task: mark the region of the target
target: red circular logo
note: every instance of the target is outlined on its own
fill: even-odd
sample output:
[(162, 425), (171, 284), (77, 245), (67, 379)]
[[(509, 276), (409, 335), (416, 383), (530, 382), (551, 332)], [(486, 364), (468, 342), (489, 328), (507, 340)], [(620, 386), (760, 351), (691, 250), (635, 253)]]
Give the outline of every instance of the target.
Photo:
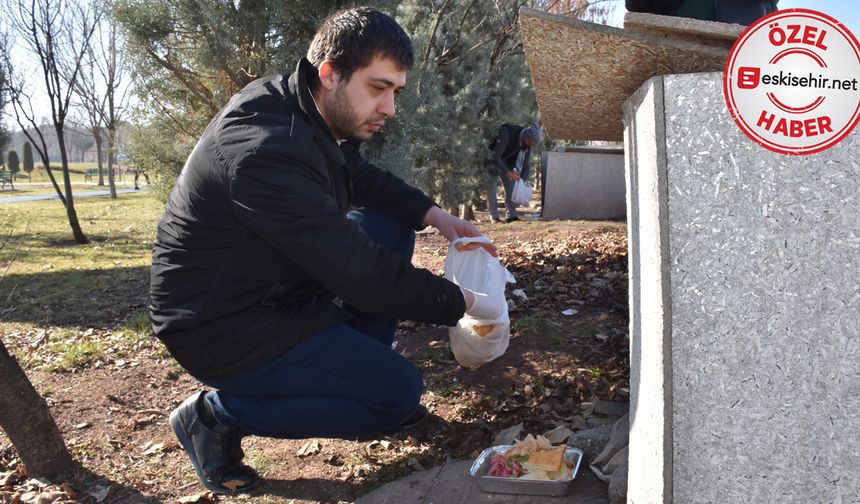
[(772, 151), (793, 155), (807, 155), (830, 148), (848, 135), (860, 120), (860, 43), (846, 27), (828, 15), (813, 10), (797, 8), (777, 11), (756, 21), (743, 32), (731, 49), (724, 72), (724, 94), (729, 111), (741, 130), (755, 142)]

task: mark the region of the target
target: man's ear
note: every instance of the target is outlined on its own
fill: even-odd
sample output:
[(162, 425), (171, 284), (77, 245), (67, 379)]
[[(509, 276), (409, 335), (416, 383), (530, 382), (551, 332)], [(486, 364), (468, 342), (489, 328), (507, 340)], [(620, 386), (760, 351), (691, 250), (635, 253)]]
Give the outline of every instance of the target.
[(333, 63), (332, 60), (326, 59), (320, 65), (318, 71), (321, 86), (327, 90), (333, 90), (340, 78), (340, 76)]

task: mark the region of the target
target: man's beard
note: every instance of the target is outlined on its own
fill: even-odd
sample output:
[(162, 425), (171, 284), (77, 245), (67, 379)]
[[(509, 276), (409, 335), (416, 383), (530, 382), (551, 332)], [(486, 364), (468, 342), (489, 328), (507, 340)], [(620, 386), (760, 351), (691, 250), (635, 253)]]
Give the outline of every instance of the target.
[[(365, 122), (358, 118), (346, 95), (344, 86), (339, 85), (330, 96), (326, 109), (331, 126), (339, 140), (344, 139), (363, 141), (369, 140), (372, 136), (374, 132), (364, 132), (359, 129)], [(376, 121), (383, 118), (379, 117)]]
[(356, 130), (361, 124), (347, 98), (343, 86), (338, 85), (335, 90), (330, 96), (329, 102), (326, 108), (328, 113), (332, 128), (338, 137), (337, 139), (366, 140), (361, 138), (356, 138)]

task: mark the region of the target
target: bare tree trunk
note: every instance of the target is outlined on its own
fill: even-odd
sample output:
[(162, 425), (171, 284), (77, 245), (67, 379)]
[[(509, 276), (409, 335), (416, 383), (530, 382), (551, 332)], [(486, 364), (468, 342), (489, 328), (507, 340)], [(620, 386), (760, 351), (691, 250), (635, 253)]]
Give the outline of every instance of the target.
[(48, 408), (46, 401), (38, 394), (17, 362), (8, 352), (0, 339), (0, 376), (4, 377), (0, 385), (0, 426), (8, 436), (19, 455), (30, 478), (46, 478), (54, 482), (75, 469), (75, 463), (67, 449), (63, 438)]
[(114, 132), (112, 129), (108, 134), (108, 151), (107, 160), (110, 195), (112, 199), (117, 199), (117, 194), (114, 173), (115, 147), (115, 137)]
[(62, 123), (59, 123), (57, 135), (60, 149), (62, 168), (66, 198), (66, 202), (65, 206), (68, 220), (76, 243), (81, 244), (87, 244), (89, 241), (82, 231), (75, 209), (68, 165), (68, 157), (66, 153), (65, 139), (62, 130)]
[(96, 152), (98, 171), (98, 181), (97, 186), (104, 186), (104, 172), (102, 155), (103, 149), (102, 145), (103, 141), (101, 135), (101, 127), (95, 126), (92, 130), (93, 135), (96, 147)]

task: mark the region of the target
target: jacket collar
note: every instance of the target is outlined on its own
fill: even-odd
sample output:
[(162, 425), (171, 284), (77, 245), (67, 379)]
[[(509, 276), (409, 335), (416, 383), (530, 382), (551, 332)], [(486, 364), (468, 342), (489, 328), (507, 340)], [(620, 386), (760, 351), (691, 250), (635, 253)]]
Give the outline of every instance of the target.
[(296, 70), (289, 78), (288, 84), (290, 93), (297, 98), (299, 106), (304, 113), (309, 117), (314, 127), (314, 136), (317, 144), (322, 150), (330, 165), (340, 166), (346, 163), (346, 159), (333, 134), (319, 112), (311, 94), (311, 86), (316, 84), (319, 78), (316, 67), (303, 57), (297, 65)]

